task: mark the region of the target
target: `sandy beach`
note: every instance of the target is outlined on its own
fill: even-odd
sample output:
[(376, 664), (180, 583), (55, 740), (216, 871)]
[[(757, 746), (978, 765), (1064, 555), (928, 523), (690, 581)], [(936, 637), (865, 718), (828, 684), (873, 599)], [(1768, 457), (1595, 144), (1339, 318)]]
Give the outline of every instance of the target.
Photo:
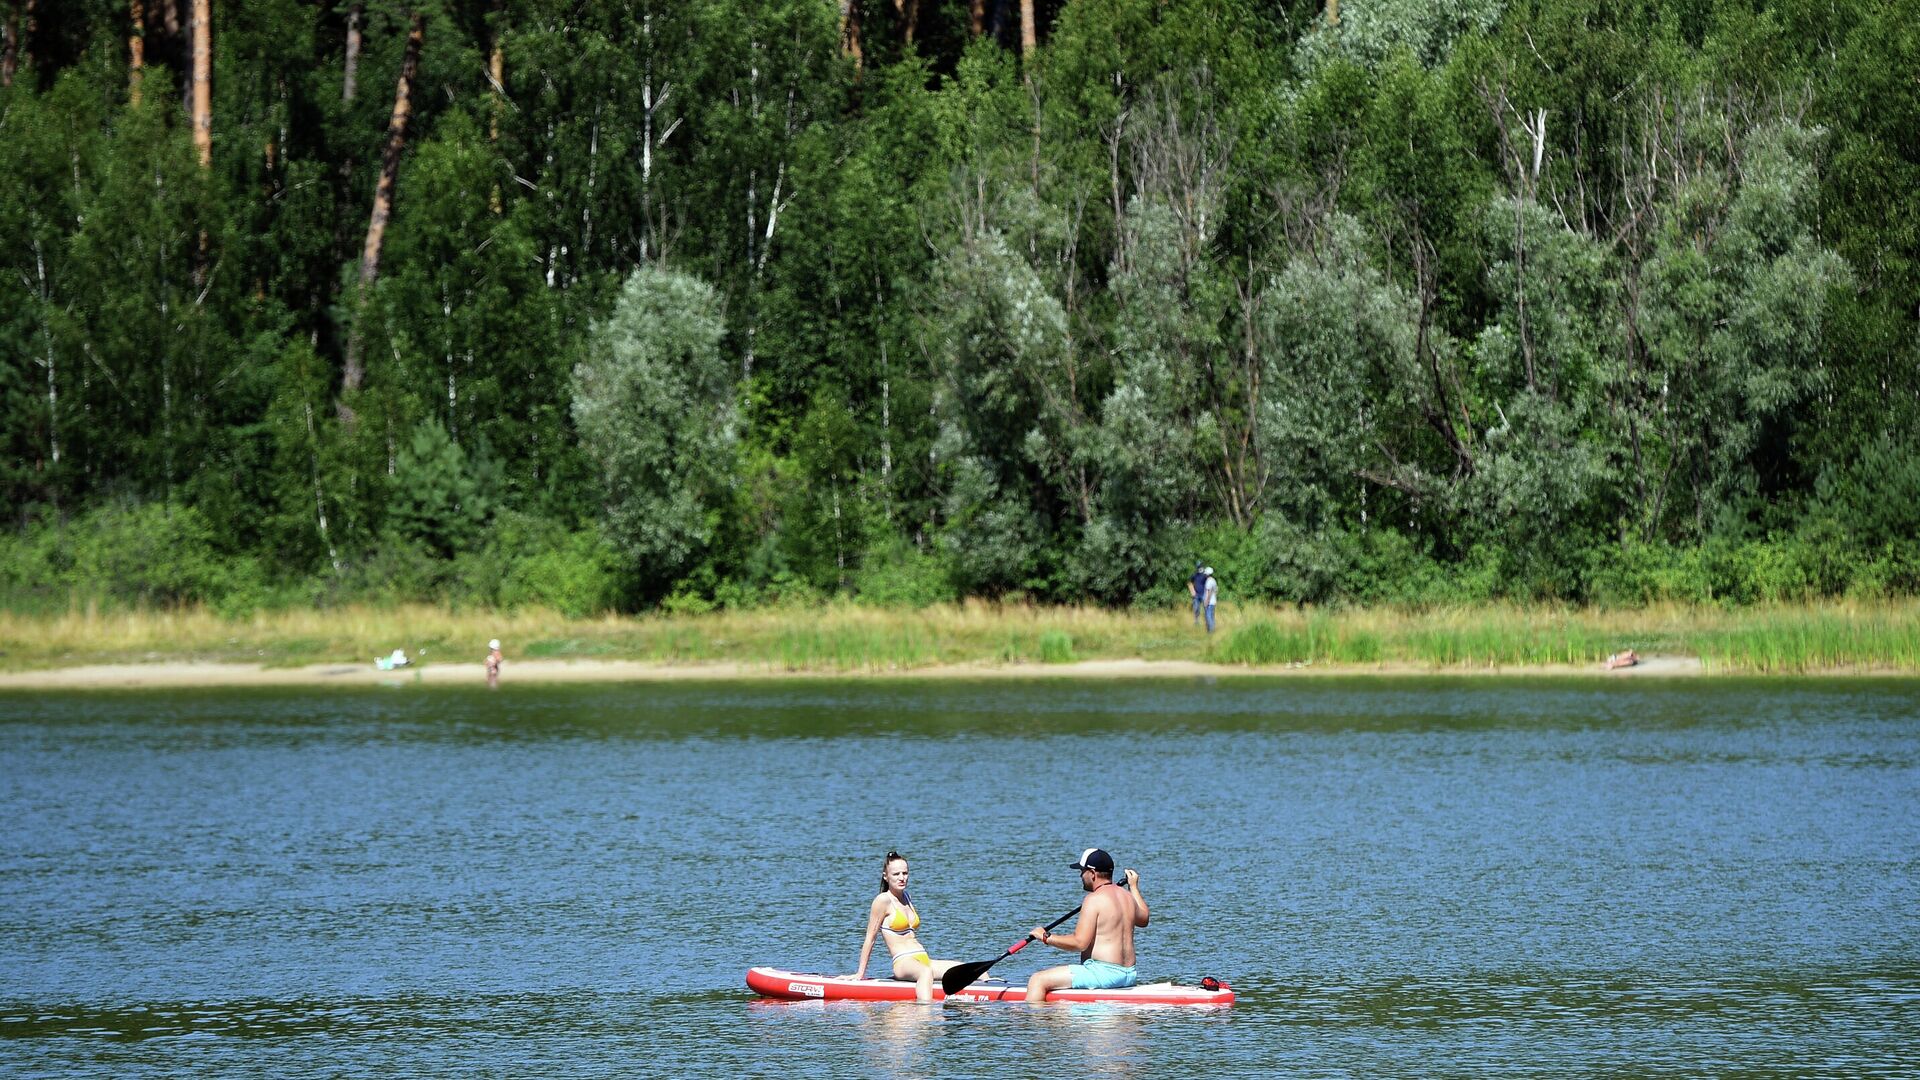
[[(1085, 679), (1274, 676), (1474, 676), (1581, 675), (1597, 677), (1690, 676), (1703, 673), (1697, 658), (1650, 656), (1636, 666), (1608, 671), (1600, 666), (1553, 665), (1437, 668), (1411, 664), (1238, 666), (1185, 661), (1097, 660), (1060, 664), (1010, 664), (942, 665), (892, 670), (788, 670), (774, 665), (731, 662), (683, 664), (625, 660), (545, 660), (509, 661), (502, 671), (502, 683), (625, 682), (643, 681), (854, 678), (942, 679), (949, 678)], [(485, 680), (482, 664), (433, 663), (381, 671), (370, 663), (331, 663), (284, 667), (232, 663), (156, 662), (129, 664), (91, 665), (0, 673), (0, 691), (18, 690), (278, 686), (483, 685)]]

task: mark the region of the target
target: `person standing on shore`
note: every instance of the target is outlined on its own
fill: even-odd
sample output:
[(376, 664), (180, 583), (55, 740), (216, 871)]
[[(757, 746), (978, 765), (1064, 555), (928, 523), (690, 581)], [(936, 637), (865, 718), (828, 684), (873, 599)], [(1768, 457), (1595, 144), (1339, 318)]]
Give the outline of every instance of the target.
[(497, 687), (503, 658), (500, 641), (496, 639), (491, 639), (488, 644), (489, 652), (485, 660), (486, 677), (489, 688)]
[(1194, 624), (1199, 624), (1202, 615), (1203, 605), (1202, 595), (1206, 581), (1205, 567), (1202, 563), (1196, 562), (1194, 575), (1187, 582), (1189, 590)]
[(1218, 593), (1218, 586), (1211, 567), (1205, 567), (1202, 572), (1205, 578), (1201, 599), (1203, 604), (1207, 632), (1210, 636), (1215, 630), (1215, 611)]

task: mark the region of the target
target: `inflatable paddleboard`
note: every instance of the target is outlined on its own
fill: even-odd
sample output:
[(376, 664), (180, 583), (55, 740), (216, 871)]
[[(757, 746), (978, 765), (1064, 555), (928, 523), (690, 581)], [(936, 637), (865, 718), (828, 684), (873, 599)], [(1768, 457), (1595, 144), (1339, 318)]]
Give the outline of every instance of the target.
[[(792, 1000), (910, 1001), (916, 996), (914, 983), (893, 979), (855, 979), (851, 977), (796, 972), (770, 967), (753, 967), (746, 973), (747, 986), (765, 997)], [(1218, 989), (1161, 982), (1119, 989), (1095, 990), (1057, 990), (1048, 995), (1048, 1002), (1101, 1002), (1167, 1005), (1229, 1005), (1236, 999), (1229, 985), (1210, 980)], [(989, 1002), (1025, 1000), (1026, 985), (1015, 985), (985, 977), (952, 996), (953, 1001)], [(946, 998), (936, 982), (932, 995), (937, 1002)]]

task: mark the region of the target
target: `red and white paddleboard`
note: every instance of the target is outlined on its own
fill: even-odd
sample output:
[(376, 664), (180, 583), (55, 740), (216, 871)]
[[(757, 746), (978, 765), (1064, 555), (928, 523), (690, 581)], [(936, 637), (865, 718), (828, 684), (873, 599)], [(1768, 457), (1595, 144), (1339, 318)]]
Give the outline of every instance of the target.
[[(915, 984), (893, 979), (855, 979), (851, 977), (796, 972), (770, 967), (752, 967), (746, 975), (747, 986), (765, 997), (794, 1000), (912, 1001), (915, 996)], [(1057, 990), (1048, 995), (1049, 1002), (1110, 1002), (1167, 1005), (1230, 1005), (1235, 999), (1232, 989), (1223, 982), (1213, 989), (1162, 982), (1119, 989), (1097, 990)], [(952, 996), (953, 1001), (1024, 1001), (1026, 985), (1013, 985), (991, 978), (984, 978)], [(936, 982), (933, 993), (935, 1001), (946, 999)]]

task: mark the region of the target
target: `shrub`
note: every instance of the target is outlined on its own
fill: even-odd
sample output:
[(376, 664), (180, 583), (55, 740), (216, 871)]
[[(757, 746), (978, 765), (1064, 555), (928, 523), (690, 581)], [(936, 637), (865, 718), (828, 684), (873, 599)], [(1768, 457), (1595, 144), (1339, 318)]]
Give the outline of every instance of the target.
[(1499, 565), (1497, 552), (1478, 546), (1465, 565), (1448, 565), (1434, 558), (1421, 543), (1393, 528), (1379, 528), (1345, 536), (1347, 555), (1342, 594), (1364, 602), (1421, 606), (1467, 603), (1486, 599), (1498, 593)]
[(1248, 582), (1248, 598), (1267, 598), (1298, 603), (1321, 603), (1338, 598), (1342, 580), (1350, 570), (1350, 547), (1344, 534), (1308, 530), (1277, 515), (1266, 515), (1256, 530), (1264, 557), (1258, 582)]
[(1213, 568), (1223, 603), (1229, 598), (1237, 602), (1245, 602), (1275, 595), (1272, 586), (1275, 546), (1271, 543), (1272, 533), (1266, 530), (1246, 531), (1227, 522), (1194, 531), (1192, 557), (1173, 565), (1168, 573), (1170, 587), (1166, 593), (1176, 605), (1183, 606), (1189, 603), (1185, 585), (1196, 561)]
[(569, 534), (557, 545), (520, 559), (511, 566), (500, 587), (499, 602), (508, 608), (525, 605), (550, 607), (572, 618), (600, 613), (614, 606), (618, 596), (618, 555), (596, 531), (588, 530)]
[[(0, 542), (0, 592), (5, 592), (10, 606), (56, 606), (78, 599), (126, 604), (179, 604), (220, 599), (236, 580), (233, 566), (216, 551), (212, 527), (195, 508), (166, 503), (103, 506), (66, 523), (42, 522)], [(257, 578), (257, 567), (247, 573)]]
[(1670, 545), (1632, 542), (1621, 545), (1601, 545), (1590, 550), (1587, 556), (1586, 588), (1589, 601), (1601, 606), (1637, 606), (1658, 602), (1705, 603), (1712, 599), (1714, 587), (1704, 554), (1700, 548), (1676, 548)]
[(24, 611), (58, 608), (66, 605), (68, 591), (66, 572), (71, 566), (71, 554), (63, 543), (61, 530), (57, 527), (36, 523), (18, 534), (0, 535), (0, 600), (9, 610)]
[(225, 563), (225, 580), (221, 589), (210, 600), (210, 605), (218, 615), (228, 618), (238, 618), (265, 609), (270, 609), (285, 604), (284, 586), (271, 581), (265, 565), (256, 557), (250, 555), (230, 558)]
[(457, 601), (510, 608), (525, 606), (549, 607), (575, 617), (598, 613), (616, 605), (621, 592), (620, 558), (610, 545), (593, 529), (570, 531), (558, 523), (531, 514), (501, 510), (478, 550), (463, 553), (454, 560), (449, 595)]
[(455, 564), (439, 559), (423, 544), (387, 533), (374, 547), (348, 563), (340, 575), (322, 581), (316, 600), (321, 603), (367, 602), (385, 604), (439, 599), (453, 578)]
[(868, 550), (854, 578), (854, 590), (863, 602), (884, 607), (922, 608), (955, 600), (958, 594), (947, 562), (936, 553), (919, 549), (903, 537), (896, 536)]

